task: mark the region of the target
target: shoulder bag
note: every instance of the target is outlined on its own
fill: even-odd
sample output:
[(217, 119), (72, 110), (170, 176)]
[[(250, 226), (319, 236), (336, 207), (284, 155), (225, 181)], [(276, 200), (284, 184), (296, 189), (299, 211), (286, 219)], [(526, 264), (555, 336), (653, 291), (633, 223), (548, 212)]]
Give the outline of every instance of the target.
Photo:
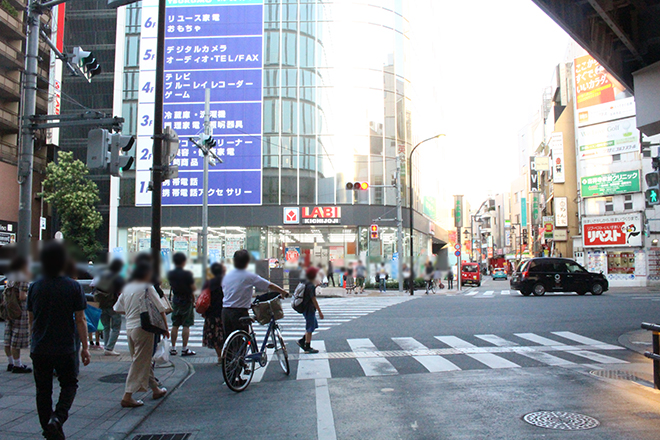
[(141, 328), (148, 332), (156, 334), (165, 334), (168, 330), (167, 325), (154, 301), (148, 291), (148, 286), (144, 292), (140, 315)]

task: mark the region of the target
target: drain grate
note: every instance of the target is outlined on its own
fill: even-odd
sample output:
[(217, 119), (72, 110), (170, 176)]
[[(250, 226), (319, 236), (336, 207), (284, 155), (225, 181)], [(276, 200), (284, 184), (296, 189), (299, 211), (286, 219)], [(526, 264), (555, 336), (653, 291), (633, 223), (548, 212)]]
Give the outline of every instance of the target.
[(615, 370), (592, 370), (589, 374), (599, 377), (608, 378), (606, 379), (623, 380), (632, 381), (644, 386), (655, 387), (652, 383), (641, 378), (633, 373), (629, 371)]
[(186, 440), (191, 439), (192, 433), (176, 433), (174, 434), (147, 434), (135, 435), (131, 440)]
[(586, 430), (595, 428), (599, 426), (600, 422), (594, 418), (582, 414), (560, 411), (538, 411), (527, 414), (523, 417), (524, 421), (534, 426), (548, 429), (563, 430)]
[(127, 373), (120, 373), (122, 374), (117, 374), (109, 375), (101, 377), (98, 379), (100, 382), (109, 383), (125, 383), (127, 378)]

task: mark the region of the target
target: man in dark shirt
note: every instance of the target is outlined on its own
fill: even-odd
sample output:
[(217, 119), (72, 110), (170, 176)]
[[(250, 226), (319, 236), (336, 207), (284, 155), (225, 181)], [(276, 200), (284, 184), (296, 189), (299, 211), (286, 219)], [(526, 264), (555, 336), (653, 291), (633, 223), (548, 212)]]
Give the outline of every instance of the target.
[[(82, 345), (81, 358), (84, 365), (88, 365), (91, 359), (88, 349), (87, 323), (84, 312), (86, 308), (86, 300), (81, 284), (62, 275), (68, 258), (64, 248), (60, 243), (52, 242), (45, 245), (40, 256), (43, 273), (43, 277), (31, 285), (28, 292), (27, 309), (31, 330), (31, 352), (36, 390), (36, 403), (40, 422), (46, 439), (65, 439), (62, 426), (66, 420), (77, 391), (75, 334), (77, 330)], [(53, 370), (57, 373), (61, 389), (59, 399), (53, 412), (52, 402)]]
[(188, 344), (190, 332), (190, 327), (194, 325), (194, 297), (195, 287), (193, 275), (190, 271), (185, 270), (186, 258), (185, 254), (179, 252), (173, 255), (173, 261), (176, 268), (168, 273), (168, 279), (172, 293), (172, 324), (171, 339), (172, 347), (170, 353), (172, 355), (177, 355), (176, 344), (179, 327), (182, 326), (182, 356), (189, 356), (197, 354), (188, 348)]
[(311, 347), (312, 334), (318, 327), (318, 322), (316, 316), (317, 310), (320, 318), (324, 320), (324, 316), (321, 310), (316, 297), (316, 278), (318, 273), (318, 269), (314, 267), (309, 267), (305, 272), (306, 281), (305, 282), (305, 289), (303, 297), (303, 302), (304, 308), (303, 315), (305, 319), (305, 334), (301, 339), (297, 341), (298, 345), (302, 348), (305, 353), (314, 354), (320, 352)]

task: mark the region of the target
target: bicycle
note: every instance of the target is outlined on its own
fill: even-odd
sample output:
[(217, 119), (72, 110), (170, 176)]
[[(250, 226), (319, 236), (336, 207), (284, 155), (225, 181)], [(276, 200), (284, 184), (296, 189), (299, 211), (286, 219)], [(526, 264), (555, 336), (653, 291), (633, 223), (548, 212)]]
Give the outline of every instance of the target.
[[(256, 298), (251, 305), (256, 317), (243, 317), (238, 321), (247, 323), (250, 331), (240, 330), (233, 331), (225, 342), (222, 352), (222, 369), (225, 382), (231, 391), (238, 392), (245, 390), (250, 383), (257, 368), (266, 368), (268, 360), (266, 349), (272, 348), (285, 375), (289, 375), (290, 368), (287, 349), (277, 320), (285, 316), (282, 309), (280, 295), (274, 292), (270, 292)], [(263, 325), (269, 324), (260, 350), (258, 346), (258, 342), (252, 324), (256, 321)]]

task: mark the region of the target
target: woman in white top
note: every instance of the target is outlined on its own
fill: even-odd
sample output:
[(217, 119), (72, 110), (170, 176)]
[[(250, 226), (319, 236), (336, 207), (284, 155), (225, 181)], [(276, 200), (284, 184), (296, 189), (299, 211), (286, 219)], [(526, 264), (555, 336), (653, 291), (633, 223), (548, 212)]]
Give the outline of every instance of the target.
[[(145, 403), (140, 400), (135, 400), (132, 396), (134, 392), (152, 390), (154, 399), (158, 399), (164, 396), (168, 390), (159, 387), (155, 379), (151, 365), (154, 342), (154, 334), (141, 329), (140, 313), (145, 295), (149, 295), (161, 313), (163, 319), (166, 320), (165, 310), (161, 303), (160, 299), (151, 282), (152, 276), (151, 266), (147, 263), (138, 263), (132, 274), (132, 280), (124, 288), (114, 308), (116, 312), (126, 315), (126, 328), (129, 350), (133, 360), (126, 380), (125, 393), (121, 401), (121, 407), (136, 407), (141, 406)], [(165, 333), (164, 337), (169, 337), (169, 333)]]

